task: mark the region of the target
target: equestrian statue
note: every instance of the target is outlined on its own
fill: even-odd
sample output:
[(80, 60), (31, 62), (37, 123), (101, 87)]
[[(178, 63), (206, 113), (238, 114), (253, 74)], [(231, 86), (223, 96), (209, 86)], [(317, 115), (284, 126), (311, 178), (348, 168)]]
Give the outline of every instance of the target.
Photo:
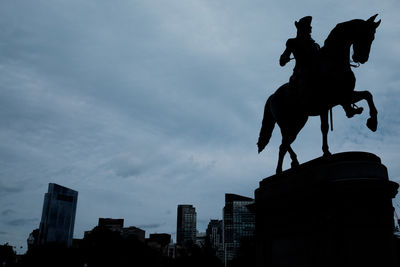
[(299, 165), (296, 155), (291, 146), (297, 135), (304, 126), (310, 116), (320, 116), (321, 122), (323, 156), (330, 156), (327, 138), (329, 128), (328, 113), (334, 106), (341, 105), (345, 112), (347, 117), (352, 117), (357, 114), (361, 114), (363, 110), (355, 105), (358, 101), (367, 100), (370, 116), (367, 121), (367, 126), (372, 132), (377, 130), (377, 111), (373, 101), (372, 94), (368, 91), (355, 91), (355, 76), (351, 69), (350, 48), (353, 47), (352, 62), (359, 64), (363, 64), (368, 61), (371, 45), (374, 39), (375, 32), (381, 21), (375, 22), (377, 14), (366, 20), (356, 19), (338, 24), (330, 33), (322, 48), (311, 38), (311, 15), (294, 22), (298, 32), (296, 38), (289, 39), (286, 43), (286, 48), (280, 58), (280, 65), (283, 66), (291, 60), (290, 56), (292, 53), (296, 62), (290, 81), (277, 89), (275, 93), (270, 96), (265, 104), (264, 115), (257, 145), (259, 153), (264, 149), (270, 140), (275, 123), (281, 128), (282, 142), (279, 148), (279, 155), (276, 173), (281, 173), (284, 156), (288, 151), (292, 161), (290, 166), (295, 167)]

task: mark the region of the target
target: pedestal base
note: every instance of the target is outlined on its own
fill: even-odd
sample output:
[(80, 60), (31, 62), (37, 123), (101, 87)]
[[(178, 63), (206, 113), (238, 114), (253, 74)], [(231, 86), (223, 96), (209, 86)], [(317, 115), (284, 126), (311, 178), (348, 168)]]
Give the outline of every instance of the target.
[(394, 266), (395, 258), (393, 233), (394, 225), (392, 199), (397, 193), (398, 184), (393, 182), (389, 181), (386, 168), (377, 156), (369, 153), (359, 152), (347, 152), (333, 155), (327, 158), (319, 158), (301, 165), (296, 168), (288, 170), (278, 175), (274, 175), (261, 181), (260, 186), (255, 192), (256, 225), (257, 267), (276, 266), (336, 266)]

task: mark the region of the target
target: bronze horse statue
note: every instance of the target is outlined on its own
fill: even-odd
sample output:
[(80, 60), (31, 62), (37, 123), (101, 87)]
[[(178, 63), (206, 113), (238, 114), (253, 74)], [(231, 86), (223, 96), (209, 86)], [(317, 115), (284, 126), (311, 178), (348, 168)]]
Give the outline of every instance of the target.
[(375, 32), (381, 21), (375, 22), (376, 14), (367, 20), (356, 19), (338, 24), (330, 33), (323, 46), (318, 53), (318, 57), (311, 79), (300, 88), (287, 83), (278, 88), (275, 93), (270, 96), (265, 104), (264, 115), (257, 145), (259, 153), (264, 149), (270, 140), (275, 123), (280, 126), (282, 137), (282, 142), (279, 148), (279, 156), (276, 173), (281, 173), (284, 156), (288, 151), (292, 160), (291, 167), (299, 166), (296, 154), (290, 146), (307, 121), (309, 116), (320, 116), (323, 141), (322, 148), (324, 157), (330, 155), (327, 138), (329, 128), (328, 111), (337, 105), (353, 104), (361, 100), (366, 100), (368, 104), (370, 117), (367, 121), (367, 127), (374, 132), (377, 128), (377, 110), (374, 104), (372, 94), (368, 91), (354, 91), (356, 79), (351, 69), (350, 58), (350, 48), (353, 47), (353, 53), (352, 58), (353, 62), (363, 64), (368, 61), (371, 45), (374, 39)]

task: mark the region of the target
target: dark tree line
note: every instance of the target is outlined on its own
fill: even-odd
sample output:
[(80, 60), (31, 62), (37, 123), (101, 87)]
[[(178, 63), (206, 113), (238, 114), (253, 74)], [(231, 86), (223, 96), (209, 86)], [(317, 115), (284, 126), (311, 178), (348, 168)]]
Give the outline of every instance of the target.
[[(55, 244), (50, 244), (32, 247), (17, 262), (15, 253), (10, 246), (12, 254), (8, 256), (11, 259), (3, 266), (15, 266), (28, 267), (32, 266), (83, 267), (81, 266), (94, 267), (104, 266), (113, 267), (123, 266), (146, 267), (183, 267), (192, 266), (222, 267), (223, 265), (216, 256), (210, 245), (200, 247), (194, 244), (190, 244), (185, 248), (181, 248), (176, 252), (179, 256), (174, 258), (163, 255), (160, 250), (151, 247), (133, 237), (123, 237), (117, 232), (97, 227), (81, 241), (78, 246), (67, 248), (63, 246)], [(0, 250), (0, 260), (2, 256), (7, 254)]]

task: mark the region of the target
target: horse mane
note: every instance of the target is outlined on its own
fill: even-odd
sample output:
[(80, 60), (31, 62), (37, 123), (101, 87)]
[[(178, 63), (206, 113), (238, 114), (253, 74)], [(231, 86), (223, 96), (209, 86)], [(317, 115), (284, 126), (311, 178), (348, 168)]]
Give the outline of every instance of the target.
[[(360, 27), (362, 23), (365, 23), (365, 21), (361, 19), (355, 19), (349, 21), (340, 23), (335, 26), (335, 27), (330, 33), (324, 43), (324, 47), (328, 47), (334, 44), (343, 40), (349, 40), (349, 35), (348, 37), (349, 32), (354, 34), (353, 28), (356, 27)], [(351, 29), (350, 31), (348, 30)]]

